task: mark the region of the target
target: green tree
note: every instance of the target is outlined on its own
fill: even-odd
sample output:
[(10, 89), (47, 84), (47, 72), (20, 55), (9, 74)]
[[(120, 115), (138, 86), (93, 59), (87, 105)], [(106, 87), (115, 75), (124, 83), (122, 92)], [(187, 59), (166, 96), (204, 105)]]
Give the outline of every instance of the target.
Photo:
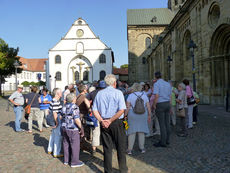
[[(15, 70), (14, 61), (15, 63), (16, 59), (21, 66), (20, 60), (19, 62), (19, 57), (17, 57), (17, 56), (19, 49), (20, 48), (12, 48), (8, 46), (4, 40), (0, 38), (0, 95), (2, 95), (2, 91), (1, 84), (5, 81), (5, 77), (7, 76), (15, 73)], [(21, 73), (22, 69), (21, 68), (17, 68), (18, 71), (16, 72)]]
[(38, 86), (45, 86), (46, 84), (47, 83), (43, 81), (39, 81), (38, 84)]
[(25, 81), (21, 83), (24, 87), (26, 87), (30, 86), (30, 82), (26, 81)]
[(125, 65), (121, 65), (120, 68), (128, 68), (128, 64), (123, 64)]

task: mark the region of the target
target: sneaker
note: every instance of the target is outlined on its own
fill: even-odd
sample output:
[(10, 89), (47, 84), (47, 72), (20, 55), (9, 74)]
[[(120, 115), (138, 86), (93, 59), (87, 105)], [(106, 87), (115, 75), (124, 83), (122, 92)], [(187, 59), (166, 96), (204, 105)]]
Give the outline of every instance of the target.
[(156, 132), (152, 134), (154, 135), (152, 136), (159, 135), (161, 134)]
[(50, 151), (47, 152), (48, 154), (52, 154), (52, 152)]
[(131, 150), (127, 150), (127, 153), (128, 155), (132, 155), (132, 151)]
[(72, 168), (79, 167), (83, 166), (84, 164), (84, 163), (80, 161), (80, 163), (76, 165), (71, 165)]
[(64, 162), (64, 165), (68, 165), (68, 163)]
[(194, 122), (193, 121), (193, 125), (196, 125), (198, 123)]
[(145, 153), (147, 151), (145, 149), (141, 149), (141, 153)]
[(144, 137), (150, 138), (148, 137), (153, 137), (153, 134), (148, 134)]
[(62, 154), (58, 155), (53, 155), (54, 158), (58, 158), (63, 157), (65, 156)]

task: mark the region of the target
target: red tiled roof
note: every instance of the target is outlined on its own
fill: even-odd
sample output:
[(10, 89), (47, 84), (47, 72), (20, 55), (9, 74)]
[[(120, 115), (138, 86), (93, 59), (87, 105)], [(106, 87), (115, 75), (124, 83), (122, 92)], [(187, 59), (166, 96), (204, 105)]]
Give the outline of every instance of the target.
[(128, 75), (128, 68), (113, 68), (113, 74), (116, 75)]
[(46, 62), (44, 61), (49, 60), (44, 58), (42, 59), (29, 59), (21, 57), (19, 57), (20, 59), (18, 60), (22, 63), (22, 67), (20, 67), (24, 69), (23, 70), (31, 71), (36, 72), (45, 72), (45, 70), (44, 66)]

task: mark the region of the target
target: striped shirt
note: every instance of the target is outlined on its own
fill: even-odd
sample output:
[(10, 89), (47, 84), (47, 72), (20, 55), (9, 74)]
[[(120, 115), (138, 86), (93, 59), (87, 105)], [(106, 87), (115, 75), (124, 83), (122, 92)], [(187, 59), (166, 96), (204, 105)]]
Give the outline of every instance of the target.
[(50, 104), (49, 109), (50, 111), (55, 112), (59, 115), (60, 113), (61, 115), (62, 106), (59, 100), (56, 100), (54, 97)]

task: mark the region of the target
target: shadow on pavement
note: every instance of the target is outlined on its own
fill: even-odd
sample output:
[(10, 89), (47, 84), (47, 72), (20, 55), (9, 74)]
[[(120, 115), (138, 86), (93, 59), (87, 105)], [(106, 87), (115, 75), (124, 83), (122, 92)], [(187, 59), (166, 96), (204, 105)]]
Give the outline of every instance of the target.
[[(11, 121), (6, 124), (5, 125), (5, 126), (9, 126), (10, 127), (14, 130), (15, 130), (15, 122), (13, 121)], [(21, 128), (25, 130), (26, 128), (27, 130), (27, 123), (25, 122), (21, 122)]]
[(41, 135), (37, 133), (33, 134), (34, 136), (34, 140), (33, 144), (37, 146), (43, 147), (45, 152), (47, 152), (47, 149), (49, 141), (44, 137), (41, 137)]

